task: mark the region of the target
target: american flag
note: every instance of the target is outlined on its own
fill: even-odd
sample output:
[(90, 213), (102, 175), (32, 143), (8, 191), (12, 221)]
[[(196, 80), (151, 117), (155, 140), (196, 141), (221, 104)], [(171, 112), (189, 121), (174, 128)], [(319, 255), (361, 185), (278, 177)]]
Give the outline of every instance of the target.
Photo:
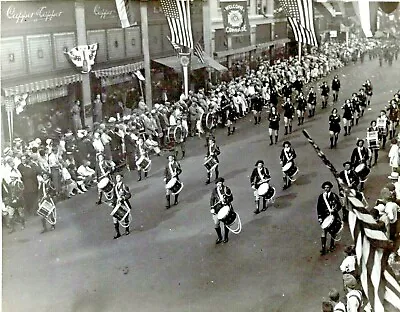
[(193, 49), (193, 40), (191, 23), (190, 8), (190, 0), (160, 0), (162, 10), (167, 19), (171, 33), (171, 43), (173, 43)]
[(279, 1), (285, 12), (294, 34), (295, 39), (297, 42), (304, 43), (315, 46), (318, 46), (314, 25), (314, 21), (313, 4), (312, 0), (279, 0)]
[(360, 275), (362, 287), (371, 307), (373, 312), (385, 312), (384, 304), (385, 302), (396, 309), (400, 310), (400, 286), (394, 277), (394, 275), (388, 263), (388, 254), (391, 248), (391, 243), (384, 233), (377, 229), (377, 223), (366, 208), (364, 203), (350, 195), (350, 190), (339, 178), (338, 173), (334, 166), (328, 159), (306, 130), (302, 130), (304, 135), (312, 146), (324, 164), (331, 172), (334, 176), (340, 188), (342, 188), (350, 202), (348, 221), (351, 234), (355, 243), (357, 260), (360, 270)]
[(204, 55), (204, 51), (200, 43), (200, 41), (198, 41), (195, 46), (193, 52), (194, 55), (197, 56), (201, 63), (204, 64), (205, 62)]
[(178, 59), (180, 57), (180, 53), (182, 53), (182, 49), (180, 45), (176, 44), (176, 43), (171, 41), (171, 38), (167, 36), (168, 41), (170, 42), (174, 49), (177, 54)]

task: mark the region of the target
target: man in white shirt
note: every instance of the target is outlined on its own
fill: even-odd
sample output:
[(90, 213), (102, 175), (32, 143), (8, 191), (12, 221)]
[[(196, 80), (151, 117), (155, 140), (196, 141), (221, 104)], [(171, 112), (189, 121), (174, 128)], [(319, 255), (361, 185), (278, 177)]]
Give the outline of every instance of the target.
[(355, 277), (349, 274), (345, 274), (343, 277), (345, 289), (347, 293), (346, 296), (347, 302), (346, 307), (347, 305), (347, 312), (359, 312), (361, 307), (362, 307), (362, 292), (359, 290), (357, 290), (358, 285), (356, 280)]
[(82, 164), (77, 168), (78, 179), (82, 181), (83, 183), (84, 184), (80, 185), (83, 190), (86, 191), (86, 186), (91, 186), (89, 185), (93, 182), (96, 173), (94, 169), (90, 168), (90, 161), (88, 160), (84, 160)]

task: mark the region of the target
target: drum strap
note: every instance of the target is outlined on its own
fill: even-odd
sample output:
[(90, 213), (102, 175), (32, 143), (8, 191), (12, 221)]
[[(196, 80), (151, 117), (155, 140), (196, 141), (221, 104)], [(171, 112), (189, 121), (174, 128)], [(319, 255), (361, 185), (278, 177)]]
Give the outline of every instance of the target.
[(220, 201), (223, 202), (224, 198), (222, 193), (220, 189), (217, 187), (217, 193)]
[(173, 168), (173, 163), (169, 163), (169, 168), (171, 176), (171, 177), (175, 174), (175, 170)]
[(357, 147), (359, 148), (357, 148), (360, 159), (361, 162), (363, 162), (363, 156), (362, 158), (361, 148)]
[(348, 176), (347, 170), (345, 170), (344, 173), (348, 187), (349, 186), (350, 188), (351, 184)]
[(332, 213), (333, 210), (330, 205), (328, 199), (328, 195), (329, 197), (328, 193), (324, 193), (323, 196), (325, 203), (330, 213)]

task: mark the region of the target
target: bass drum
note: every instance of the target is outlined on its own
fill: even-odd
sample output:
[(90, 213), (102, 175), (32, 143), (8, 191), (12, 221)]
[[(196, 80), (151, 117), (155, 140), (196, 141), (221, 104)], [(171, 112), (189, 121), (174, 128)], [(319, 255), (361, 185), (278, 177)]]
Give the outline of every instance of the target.
[(239, 214), (234, 211), (232, 206), (228, 205), (225, 205), (218, 211), (217, 216), (218, 220), (219, 220), (224, 223), (229, 230), (233, 233), (238, 235), (241, 231), (242, 226)]
[(175, 195), (180, 193), (183, 188), (184, 185), (183, 184), (181, 181), (174, 177), (175, 178), (171, 178), (170, 181), (166, 184), (166, 188), (170, 190), (172, 195)]
[(321, 228), (331, 234), (335, 241), (339, 241), (341, 238), (340, 234), (343, 229), (343, 223), (340, 218), (341, 217), (336, 217), (336, 219), (333, 215), (329, 215), (321, 224)]
[(201, 127), (204, 129), (211, 130), (214, 126), (215, 125), (214, 120), (214, 115), (211, 113), (203, 113), (201, 116)]
[(272, 200), (274, 197), (276, 193), (276, 191), (274, 187), (270, 186), (268, 182), (265, 182), (261, 184), (257, 190), (259, 196), (263, 196), (264, 197), (268, 200)]
[(355, 172), (357, 173), (360, 178), (361, 183), (362, 182), (365, 182), (367, 179), (370, 172), (370, 170), (367, 165), (366, 165), (362, 163), (355, 168)]
[(297, 166), (292, 162), (293, 161), (289, 162), (284, 166), (282, 167), (282, 171), (288, 176), (290, 180), (294, 181), (295, 179), (292, 178), (299, 172), (297, 171), (299, 171)]

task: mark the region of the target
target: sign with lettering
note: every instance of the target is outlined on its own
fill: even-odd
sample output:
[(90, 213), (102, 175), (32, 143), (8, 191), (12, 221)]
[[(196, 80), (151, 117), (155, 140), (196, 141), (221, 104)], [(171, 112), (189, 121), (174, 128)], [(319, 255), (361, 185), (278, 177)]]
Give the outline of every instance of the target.
[[(108, 1), (101, 0), (97, 1), (85, 1), (85, 10), (86, 26), (88, 29), (121, 28), (121, 24), (119, 18), (118, 12), (116, 6), (115, 1)], [(129, 1), (129, 9), (134, 21), (139, 25), (140, 19), (140, 14), (139, 1)]]
[(220, 2), (224, 25), (225, 33), (231, 35), (250, 35), (250, 30), (248, 14), (247, 5), (247, 0), (237, 0), (233, 1), (229, 0), (225, 1), (226, 0), (221, 0)]
[(50, 28), (61, 25), (64, 27), (74, 27), (75, 23), (75, 11), (73, 2), (60, 2), (56, 1), (36, 2), (25, 1), (23, 2), (2, 2), (1, 9), (1, 23), (2, 31), (13, 31), (23, 29), (31, 29), (36, 27), (41, 28)]

